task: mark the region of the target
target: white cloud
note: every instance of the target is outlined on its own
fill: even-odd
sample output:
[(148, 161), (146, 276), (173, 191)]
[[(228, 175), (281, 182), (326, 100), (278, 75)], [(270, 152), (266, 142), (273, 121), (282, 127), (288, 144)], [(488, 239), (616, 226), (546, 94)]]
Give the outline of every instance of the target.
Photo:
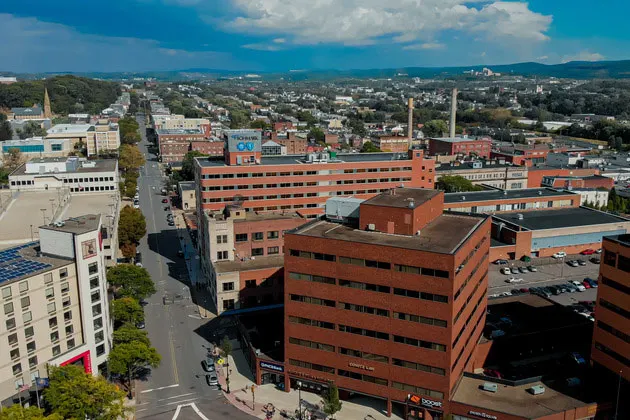
[(442, 43), (435, 43), (427, 42), (429, 43), (416, 44), (408, 45), (403, 47), (402, 49), (405, 50), (438, 50), (443, 49), (447, 46), (446, 45)]
[(542, 55), (544, 56), (540, 56), (536, 57), (536, 60), (544, 61), (549, 59), (550, 58), (546, 55)]
[(42, 22), (35, 18), (24, 18), (0, 13), (0, 39), (11, 39), (0, 50), (0, 61), (4, 70), (20, 72), (60, 72), (69, 71), (82, 72), (105, 71), (134, 71), (160, 69), (177, 69), (207, 65), (220, 61), (228, 68), (233, 62), (231, 54), (208, 51), (189, 51), (163, 47), (156, 40), (125, 37), (112, 37), (79, 33), (72, 28), (61, 24)]
[(563, 56), (561, 60), (562, 63), (566, 63), (572, 61), (600, 61), (605, 59), (605, 56), (599, 53), (595, 53), (586, 50), (576, 53), (578, 54)]
[(543, 41), (548, 39), (546, 33), (551, 23), (552, 18), (530, 10), (527, 2), (497, 2), (489, 3), (485, 0), (263, 0), (231, 0), (237, 11), (237, 16), (223, 25), (233, 31), (269, 35), (282, 35), (292, 42), (298, 44), (338, 43), (346, 45), (369, 45), (380, 41), (397, 42), (428, 41), (433, 35), (449, 30), (468, 32), (479, 32), (497, 41), (514, 39), (532, 41)]
[(262, 43), (250, 43), (252, 44), (247, 44), (242, 46), (242, 48), (260, 51), (278, 51), (282, 49), (280, 46)]

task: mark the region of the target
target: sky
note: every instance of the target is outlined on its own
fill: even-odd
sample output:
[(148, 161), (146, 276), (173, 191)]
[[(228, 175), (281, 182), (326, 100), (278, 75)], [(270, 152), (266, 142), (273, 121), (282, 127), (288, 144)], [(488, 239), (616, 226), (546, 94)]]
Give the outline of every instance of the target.
[(258, 72), (306, 69), (345, 69), (492, 65), (531, 61), (553, 64), (576, 60), (590, 61), (628, 59), (630, 54), (630, 31), (626, 30), (626, 18), (630, 13), (630, 0), (533, 0), (527, 1), (463, 0), (66, 0), (2, 0), (0, 15), (0, 72), (100, 72), (176, 70), (196, 68)]

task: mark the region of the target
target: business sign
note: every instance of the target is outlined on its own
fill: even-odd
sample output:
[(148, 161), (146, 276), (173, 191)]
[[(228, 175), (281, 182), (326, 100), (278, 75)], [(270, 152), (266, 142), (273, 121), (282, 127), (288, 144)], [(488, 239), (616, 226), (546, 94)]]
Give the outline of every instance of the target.
[(284, 366), (282, 365), (277, 364), (263, 361), (260, 361), (259, 364), (260, 368), (277, 372), (282, 373), (284, 372)]
[(368, 371), (374, 371), (374, 368), (370, 366), (368, 366), (361, 364), (353, 362), (349, 362), (347, 366), (351, 367)]
[(469, 415), (472, 415), (486, 419), (493, 420), (497, 420), (497, 416), (491, 415), (483, 412), (479, 412), (471, 410), (471, 411), (468, 412)]
[(243, 152), (241, 153), (250, 152), (261, 152), (262, 139), (261, 141), (262, 134), (261, 131), (255, 130), (226, 130), (228, 151), (236, 153)]
[(426, 398), (415, 395), (410, 395), (408, 398), (412, 403), (430, 408), (437, 408), (441, 409), (443, 404), (442, 403), (442, 402), (430, 400)]

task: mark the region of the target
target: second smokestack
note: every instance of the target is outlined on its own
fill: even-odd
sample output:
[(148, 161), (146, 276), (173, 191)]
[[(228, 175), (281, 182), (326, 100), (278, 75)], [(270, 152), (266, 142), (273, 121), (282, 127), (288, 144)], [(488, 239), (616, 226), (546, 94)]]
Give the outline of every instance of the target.
[(449, 130), (449, 137), (454, 138), (456, 133), (456, 124), (457, 102), (458, 88), (453, 88), (452, 92), (451, 107), (450, 119)]
[(410, 149), (412, 148), (413, 134), (413, 116), (414, 102), (413, 98), (409, 98), (408, 101), (408, 148)]

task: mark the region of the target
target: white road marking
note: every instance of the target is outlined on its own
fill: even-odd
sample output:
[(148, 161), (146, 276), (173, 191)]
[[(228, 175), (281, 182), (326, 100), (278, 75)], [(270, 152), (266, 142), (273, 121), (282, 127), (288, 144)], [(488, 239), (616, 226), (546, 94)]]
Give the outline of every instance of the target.
[(195, 403), (190, 403), (186, 404), (182, 404), (178, 405), (173, 417), (172, 416), (172, 420), (176, 420), (178, 417), (182, 408), (187, 407), (191, 407), (199, 417), (203, 420), (209, 420), (198, 408)]
[(176, 401), (165, 404), (167, 405), (178, 404), (186, 402), (193, 401), (197, 399), (199, 399), (199, 397), (194, 397), (196, 398), (191, 398), (179, 401)]
[(166, 400), (171, 399), (192, 395), (196, 394), (193, 392), (191, 393), (183, 394), (176, 396), (165, 398)]
[(165, 386), (153, 389), (145, 390), (141, 391), (141, 393), (148, 393), (154, 391), (160, 390), (177, 387), (180, 385), (178, 384), (172, 384), (174, 385)]
[(191, 406), (197, 415), (203, 419), (201, 420), (209, 420), (197, 407), (195, 403), (192, 403)]
[(183, 406), (179, 405), (176, 410), (173, 417), (172, 416), (172, 420), (176, 420), (179, 415), (180, 412), (182, 407)]
[[(201, 318), (201, 317), (195, 315), (189, 314), (188, 317), (198, 320), (202, 319)], [(193, 305), (187, 305), (190, 306), (195, 306)]]

